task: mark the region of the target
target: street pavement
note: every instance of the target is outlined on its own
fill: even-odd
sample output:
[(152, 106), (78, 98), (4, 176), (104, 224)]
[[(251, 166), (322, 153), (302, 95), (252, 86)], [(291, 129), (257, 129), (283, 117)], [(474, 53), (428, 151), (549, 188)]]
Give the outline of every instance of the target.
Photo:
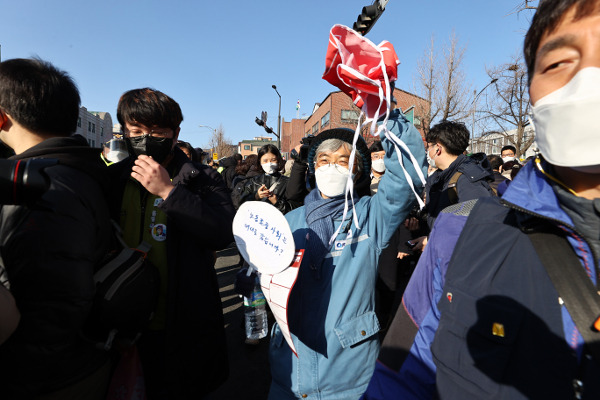
[[(267, 398), (271, 379), (268, 359), (269, 335), (260, 341), (258, 345), (245, 345), (244, 319), (243, 300), (233, 291), (235, 276), (238, 270), (239, 253), (233, 243), (228, 249), (217, 252), (217, 259), (215, 267), (217, 272), (226, 330), (230, 371), (228, 380), (216, 391), (211, 394), (211, 400), (263, 400)], [(273, 322), (272, 315), (269, 315), (269, 326), (271, 329)]]

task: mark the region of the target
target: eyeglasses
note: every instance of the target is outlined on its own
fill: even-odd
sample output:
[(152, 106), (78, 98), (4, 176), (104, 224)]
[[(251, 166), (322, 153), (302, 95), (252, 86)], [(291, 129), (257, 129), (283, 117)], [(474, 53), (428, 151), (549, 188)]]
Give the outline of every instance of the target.
[(135, 129), (128, 132), (127, 132), (129, 136), (134, 137), (136, 137), (145, 135), (149, 135), (156, 138), (166, 138), (171, 135), (173, 131), (170, 129), (160, 129), (154, 130), (154, 129), (149, 132), (145, 132), (141, 130)]
[(374, 154), (372, 156), (371, 154), (371, 159), (373, 160), (377, 160), (382, 159), (386, 156)]
[(325, 161), (326, 162), (315, 162), (316, 167), (319, 168), (327, 166), (330, 168), (332, 167), (336, 169), (339, 172), (348, 172), (349, 170), (347, 166), (344, 166), (339, 164), (333, 163), (329, 163)]

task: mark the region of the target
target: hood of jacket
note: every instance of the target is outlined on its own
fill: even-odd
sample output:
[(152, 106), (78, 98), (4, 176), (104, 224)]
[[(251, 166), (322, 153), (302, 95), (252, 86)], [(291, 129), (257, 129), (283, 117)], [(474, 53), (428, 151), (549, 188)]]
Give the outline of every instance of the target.
[(11, 156), (9, 160), (52, 159), (59, 159), (59, 164), (63, 164), (86, 173), (99, 183), (105, 192), (109, 184), (109, 179), (106, 173), (106, 167), (100, 156), (102, 149), (90, 147), (86, 139), (80, 135), (75, 135), (68, 137), (54, 137), (47, 139), (17, 155)]
[(219, 165), (225, 168), (231, 167), (235, 167), (237, 164), (237, 162), (235, 158), (233, 157), (228, 157), (220, 161)]

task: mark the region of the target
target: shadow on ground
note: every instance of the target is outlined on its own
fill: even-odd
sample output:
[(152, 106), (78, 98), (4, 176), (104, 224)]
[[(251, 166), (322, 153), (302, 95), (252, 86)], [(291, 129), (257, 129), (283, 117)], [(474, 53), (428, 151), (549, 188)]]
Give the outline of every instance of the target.
[[(227, 339), (230, 370), (229, 378), (218, 390), (211, 394), (211, 400), (263, 400), (267, 398), (271, 379), (268, 358), (269, 337), (262, 339), (258, 345), (254, 346), (245, 344), (243, 300), (233, 292), (233, 285), (238, 268), (239, 255), (233, 244), (228, 248), (217, 253), (217, 261), (215, 267), (217, 272), (224, 315)], [(271, 314), (269, 320), (269, 328), (274, 323)]]

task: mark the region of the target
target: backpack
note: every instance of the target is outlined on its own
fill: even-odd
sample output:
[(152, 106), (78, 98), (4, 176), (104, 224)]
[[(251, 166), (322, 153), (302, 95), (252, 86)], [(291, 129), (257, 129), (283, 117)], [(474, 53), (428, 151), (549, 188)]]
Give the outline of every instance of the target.
[(242, 195), (244, 192), (245, 187), (248, 182), (249, 179), (252, 179), (252, 177), (247, 177), (237, 182), (236, 183), (232, 190), (231, 195), (232, 202), (234, 206), (235, 209), (237, 210), (243, 202), (242, 199)]
[(143, 240), (136, 248), (129, 248), (122, 239), (120, 227), (115, 221), (111, 220), (115, 237), (122, 248), (112, 252), (98, 265), (94, 274), (94, 279), (96, 290), (92, 308), (85, 331), (87, 336), (97, 343), (97, 347), (108, 351), (116, 338), (127, 343), (132, 344), (137, 340), (152, 318), (157, 304), (159, 294), (160, 280), (158, 269), (147, 260), (147, 254), (152, 246)]
[[(457, 182), (462, 174), (462, 172), (456, 171), (450, 179), (447, 187), (448, 189), (447, 193), (451, 204), (457, 204), (459, 199), (458, 194)], [(485, 153), (477, 153), (469, 155), (469, 157), (488, 171), (492, 172), (491, 167)], [(484, 185), (493, 196), (498, 196), (498, 193), (496, 189), (490, 186), (488, 182), (484, 180), (483, 183)]]

